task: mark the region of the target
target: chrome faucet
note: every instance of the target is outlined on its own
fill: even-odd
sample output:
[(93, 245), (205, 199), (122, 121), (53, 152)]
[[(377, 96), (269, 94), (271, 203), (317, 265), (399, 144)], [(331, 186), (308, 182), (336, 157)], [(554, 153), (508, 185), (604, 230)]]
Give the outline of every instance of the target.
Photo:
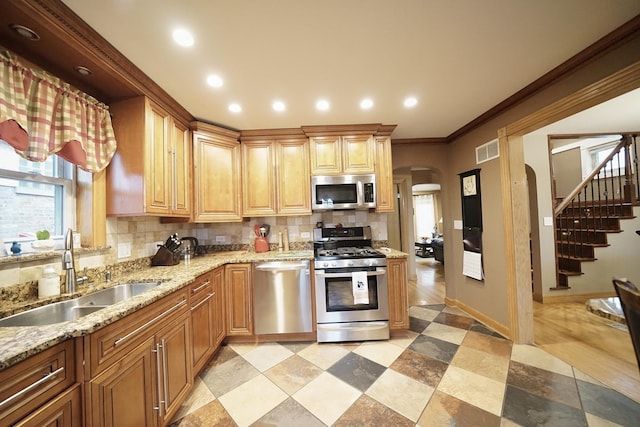
[(67, 293), (72, 293), (76, 292), (76, 285), (81, 284), (88, 280), (87, 274), (87, 270), (86, 266), (82, 277), (77, 278), (76, 275), (73, 251), (73, 233), (70, 227), (66, 233), (64, 241), (64, 251), (62, 257), (62, 267), (66, 272), (65, 284)]

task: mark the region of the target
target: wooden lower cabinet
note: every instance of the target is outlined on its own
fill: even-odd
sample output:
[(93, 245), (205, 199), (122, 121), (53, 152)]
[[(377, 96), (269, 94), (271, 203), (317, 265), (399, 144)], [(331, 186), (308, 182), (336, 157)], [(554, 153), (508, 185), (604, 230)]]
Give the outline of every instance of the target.
[(215, 353), (226, 336), (225, 323), (225, 311), (223, 287), (224, 283), (224, 267), (220, 267), (212, 271), (199, 276), (191, 285), (189, 295), (190, 300), (192, 341), (193, 375), (196, 376), (205, 367), (211, 356)]
[(92, 426), (136, 426), (163, 426), (168, 424), (193, 385), (191, 333), (191, 318), (188, 306), (187, 289), (174, 293), (112, 324), (93, 333), (88, 339), (91, 354), (89, 370), (91, 378), (86, 387), (87, 423)]
[(159, 397), (156, 370), (156, 357), (155, 337), (150, 337), (127, 355), (99, 375), (90, 382), (90, 397), (87, 401), (91, 409), (90, 426), (158, 426), (158, 412), (155, 408)]
[[(73, 402), (72, 391), (79, 383), (77, 367), (82, 358), (80, 345), (76, 347), (76, 339), (69, 339), (39, 353), (0, 372), (0, 426), (17, 425), (25, 426), (52, 425), (79, 426), (78, 420), (83, 415), (78, 401)], [(63, 424), (59, 423), (64, 420)]]
[(161, 365), (158, 371), (160, 379), (159, 388), (162, 396), (160, 414), (160, 425), (164, 426), (170, 422), (172, 417), (177, 411), (193, 386), (192, 362), (190, 354), (191, 350), (191, 331), (189, 314), (185, 313), (181, 318), (169, 324), (157, 334), (156, 341), (157, 350), (160, 354), (159, 360)]
[(81, 387), (77, 384), (67, 391), (61, 394), (31, 414), (26, 418), (12, 426), (19, 427), (38, 427), (42, 426), (53, 427), (80, 427), (83, 425), (82, 420), (82, 408)]
[(225, 278), (225, 267), (219, 267), (212, 272), (214, 294), (212, 298), (214, 309), (214, 346), (216, 350), (223, 342), (226, 336), (226, 303), (224, 290)]
[(227, 308), (227, 329), (226, 331), (228, 336), (241, 335), (253, 335), (252, 291), (251, 264), (246, 264), (230, 264), (225, 267), (225, 292)]
[(408, 298), (407, 267), (407, 260), (404, 258), (389, 258), (387, 262), (388, 298), (389, 296), (389, 322), (391, 330), (400, 329), (409, 329)]

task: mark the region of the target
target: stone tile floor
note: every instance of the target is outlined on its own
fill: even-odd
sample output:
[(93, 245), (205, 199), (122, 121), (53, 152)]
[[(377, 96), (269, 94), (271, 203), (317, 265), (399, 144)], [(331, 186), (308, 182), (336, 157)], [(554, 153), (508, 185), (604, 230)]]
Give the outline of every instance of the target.
[(356, 343), (290, 343), (234, 344), (223, 347), (196, 380), (193, 390), (171, 423), (171, 427), (210, 426), (473, 426), (640, 426), (640, 405), (535, 346), (517, 345), (490, 330), (458, 309), (442, 305), (412, 306), (410, 312), (411, 327), (405, 336), (383, 341)]

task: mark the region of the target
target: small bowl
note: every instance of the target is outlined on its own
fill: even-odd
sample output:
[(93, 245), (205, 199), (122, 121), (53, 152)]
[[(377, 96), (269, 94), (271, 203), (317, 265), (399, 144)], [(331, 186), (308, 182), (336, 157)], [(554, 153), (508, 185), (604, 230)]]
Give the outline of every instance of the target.
[(47, 240), (37, 240), (31, 243), (31, 246), (34, 250), (39, 251), (52, 251), (55, 247), (55, 241), (49, 239)]

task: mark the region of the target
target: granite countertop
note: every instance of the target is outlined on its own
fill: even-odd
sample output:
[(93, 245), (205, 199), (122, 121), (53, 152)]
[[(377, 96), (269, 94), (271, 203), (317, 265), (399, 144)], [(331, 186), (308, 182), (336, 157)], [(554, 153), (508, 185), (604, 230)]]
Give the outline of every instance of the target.
[[(123, 283), (146, 281), (161, 281), (162, 284), (128, 300), (120, 302), (76, 320), (44, 326), (0, 327), (0, 371), (35, 354), (70, 338), (87, 335), (132, 313), (193, 282), (198, 276), (225, 264), (234, 263), (248, 263), (264, 261), (313, 260), (313, 250), (301, 250), (299, 251), (258, 253), (245, 251), (218, 252), (193, 258), (187, 266), (183, 262), (174, 266), (159, 266), (146, 268), (133, 273), (123, 275), (112, 281), (99, 283), (88, 289), (88, 293)], [(388, 258), (405, 258), (408, 254), (392, 249), (384, 251)]]

